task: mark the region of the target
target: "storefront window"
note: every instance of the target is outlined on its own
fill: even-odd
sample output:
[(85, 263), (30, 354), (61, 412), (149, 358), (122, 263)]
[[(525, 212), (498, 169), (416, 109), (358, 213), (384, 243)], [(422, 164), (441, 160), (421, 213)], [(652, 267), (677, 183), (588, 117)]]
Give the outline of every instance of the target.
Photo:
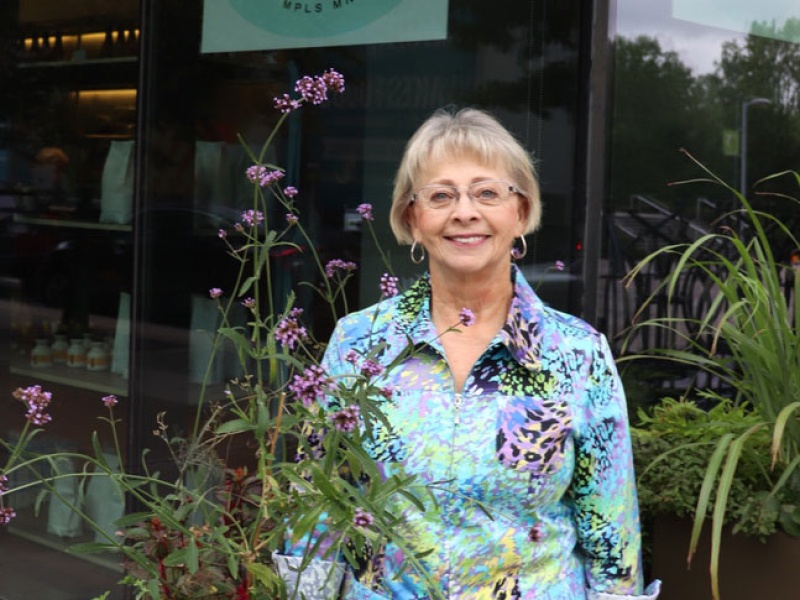
[[(719, 3), (645, 0), (617, 0), (614, 45), (613, 111), (610, 132), (606, 213), (607, 234), (601, 286), (602, 326), (614, 336), (630, 324), (633, 311), (654, 289), (641, 277), (641, 285), (623, 288), (619, 279), (646, 253), (667, 244), (687, 241), (713, 228), (713, 221), (738, 206), (734, 195), (719, 186), (669, 184), (705, 176), (688, 153), (737, 190), (741, 190), (762, 209), (774, 209), (794, 232), (797, 210), (753, 191), (753, 184), (770, 174), (796, 168), (800, 158), (800, 101), (797, 66), (800, 55), (800, 16), (794, 3), (777, 0), (723, 7)], [(672, 267), (664, 263), (652, 275), (654, 282)], [(659, 340), (639, 340), (640, 345), (654, 343)], [(791, 248), (782, 248), (787, 260)]]

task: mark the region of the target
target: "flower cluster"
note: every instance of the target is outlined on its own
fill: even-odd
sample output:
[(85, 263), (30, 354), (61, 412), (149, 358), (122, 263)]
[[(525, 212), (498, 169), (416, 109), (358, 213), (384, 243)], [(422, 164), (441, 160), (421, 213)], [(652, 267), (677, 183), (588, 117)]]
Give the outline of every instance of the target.
[(331, 259), (325, 266), (325, 273), (328, 278), (333, 278), (337, 271), (351, 272), (357, 270), (357, 263), (350, 261), (345, 261), (341, 259)]
[(379, 285), (382, 297), (387, 298), (396, 296), (399, 292), (398, 285), (399, 279), (395, 276), (393, 276), (388, 273), (384, 273), (381, 277)]
[(475, 317), (473, 312), (468, 308), (465, 307), (461, 309), (459, 317), (459, 323), (466, 327), (472, 326), (475, 322)]
[(102, 400), (103, 404), (108, 408), (112, 408), (118, 404), (118, 400), (117, 396), (112, 394), (112, 395), (103, 396)]
[(353, 525), (356, 527), (368, 527), (372, 525), (374, 521), (373, 515), (365, 511), (359, 507), (357, 507), (354, 514), (353, 521)]
[(300, 99), (294, 99), (287, 94), (274, 98), (274, 107), (284, 113), (289, 113), (299, 108), (305, 102), (313, 104), (320, 104), (328, 99), (328, 93), (342, 93), (345, 89), (345, 81), (343, 76), (333, 69), (329, 69), (320, 76), (304, 76), (296, 81), (294, 91), (300, 95)]
[(350, 405), (341, 410), (331, 413), (330, 419), (336, 429), (345, 432), (352, 432), (358, 423), (360, 415), (360, 409), (358, 405)]
[(36, 385), (25, 388), (17, 388), (13, 393), (13, 397), (23, 402), (27, 405), (26, 419), (34, 425), (41, 426), (49, 423), (52, 419), (51, 415), (45, 412), (51, 401), (53, 395), (49, 392), (43, 391), (40, 385)]
[(361, 367), (361, 372), (365, 377), (370, 378), (379, 376), (383, 371), (383, 366), (370, 359), (364, 361)]
[(299, 318), (303, 312), (303, 308), (293, 308), (277, 325), (275, 329), (275, 336), (278, 342), (289, 349), (294, 349), (296, 344), (298, 344), (308, 337), (307, 329), (300, 325)]
[(16, 513), (13, 508), (9, 507), (0, 507), (0, 525), (5, 525), (9, 523), (15, 516), (16, 518)]
[(329, 379), (322, 368), (317, 365), (310, 365), (304, 370), (302, 374), (295, 374), (291, 384), (289, 384), (289, 389), (306, 407), (310, 406), (322, 398), (330, 385)]
[(249, 226), (256, 226), (260, 224), (264, 221), (264, 216), (262, 212), (257, 210), (251, 209), (243, 212), (241, 217), (243, 222), (244, 222)]
[[(16, 515), (16, 514), (12, 507), (0, 506), (0, 525), (8, 524)], [(0, 475), (0, 498), (8, 491), (8, 478), (4, 475)]]
[(361, 215), (364, 220), (373, 221), (374, 219), (372, 211), (372, 205), (368, 203), (362, 203), (356, 208), (356, 212)]
[(279, 170), (268, 170), (267, 167), (260, 165), (252, 165), (246, 169), (246, 177), (253, 183), (257, 183), (262, 187), (266, 187), (284, 177), (284, 172)]

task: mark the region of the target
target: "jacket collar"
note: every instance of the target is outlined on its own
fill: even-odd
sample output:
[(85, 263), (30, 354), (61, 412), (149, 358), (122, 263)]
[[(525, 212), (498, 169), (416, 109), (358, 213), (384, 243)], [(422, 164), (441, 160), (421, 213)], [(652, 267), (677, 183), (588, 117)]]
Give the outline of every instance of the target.
[[(512, 302), (507, 320), (495, 341), (505, 345), (513, 358), (522, 366), (532, 371), (538, 371), (541, 367), (542, 338), (541, 333), (541, 322), (545, 306), (528, 283), (516, 265), (512, 265), (511, 275), (514, 285)], [(441, 352), (441, 347), (436, 340), (437, 333), (431, 321), (430, 308), (431, 287), (429, 274), (426, 273), (398, 298), (395, 313), (387, 331), (387, 347), (383, 358), (384, 364), (390, 364), (410, 343), (416, 349), (426, 345), (436, 348)]]

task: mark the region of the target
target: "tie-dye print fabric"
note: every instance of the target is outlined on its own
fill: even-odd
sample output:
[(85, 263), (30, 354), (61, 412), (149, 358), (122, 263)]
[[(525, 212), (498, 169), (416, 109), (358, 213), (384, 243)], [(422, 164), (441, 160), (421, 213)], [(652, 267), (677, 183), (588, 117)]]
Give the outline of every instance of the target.
[[(435, 487), (438, 503), (422, 513), (399, 502), (393, 512), (404, 517), (407, 536), (417, 551), (432, 550), (422, 561), (447, 598), (492, 599), (580, 600), (622, 597), (656, 598), (657, 584), (642, 597), (639, 524), (624, 396), (606, 340), (582, 320), (547, 308), (515, 268), (515, 293), (508, 321), (474, 366), (461, 393), (456, 390), (430, 317), (430, 283), (425, 277), (404, 294), (343, 318), (337, 325), (323, 363), (332, 376), (353, 373), (352, 349), (363, 356), (379, 345), (381, 364), (390, 365), (412, 343), (416, 350), (383, 377), (393, 392), (384, 409), (393, 430), (379, 431), (369, 450), (381, 461), (386, 476), (412, 474)], [(345, 598), (407, 600), (427, 597), (422, 581), (408, 572), (396, 578), (405, 557), (397, 548), (388, 547), (348, 584)]]

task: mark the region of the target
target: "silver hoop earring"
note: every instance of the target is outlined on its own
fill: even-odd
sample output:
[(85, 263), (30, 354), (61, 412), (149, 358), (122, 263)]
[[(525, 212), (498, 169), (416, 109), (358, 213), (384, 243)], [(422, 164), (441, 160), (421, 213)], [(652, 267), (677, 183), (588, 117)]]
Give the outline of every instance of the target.
[[(417, 264), (422, 263), (425, 258), (425, 251), (424, 246), (420, 245), (416, 240), (414, 240), (410, 249), (410, 259), (412, 263)], [(415, 256), (416, 248), (420, 248), (421, 250), (419, 257)]]
[(521, 259), (525, 257), (527, 253), (527, 244), (526, 239), (524, 235), (520, 236), (522, 248), (520, 249), (512, 246), (511, 251), (510, 251), (512, 259), (517, 260)]

